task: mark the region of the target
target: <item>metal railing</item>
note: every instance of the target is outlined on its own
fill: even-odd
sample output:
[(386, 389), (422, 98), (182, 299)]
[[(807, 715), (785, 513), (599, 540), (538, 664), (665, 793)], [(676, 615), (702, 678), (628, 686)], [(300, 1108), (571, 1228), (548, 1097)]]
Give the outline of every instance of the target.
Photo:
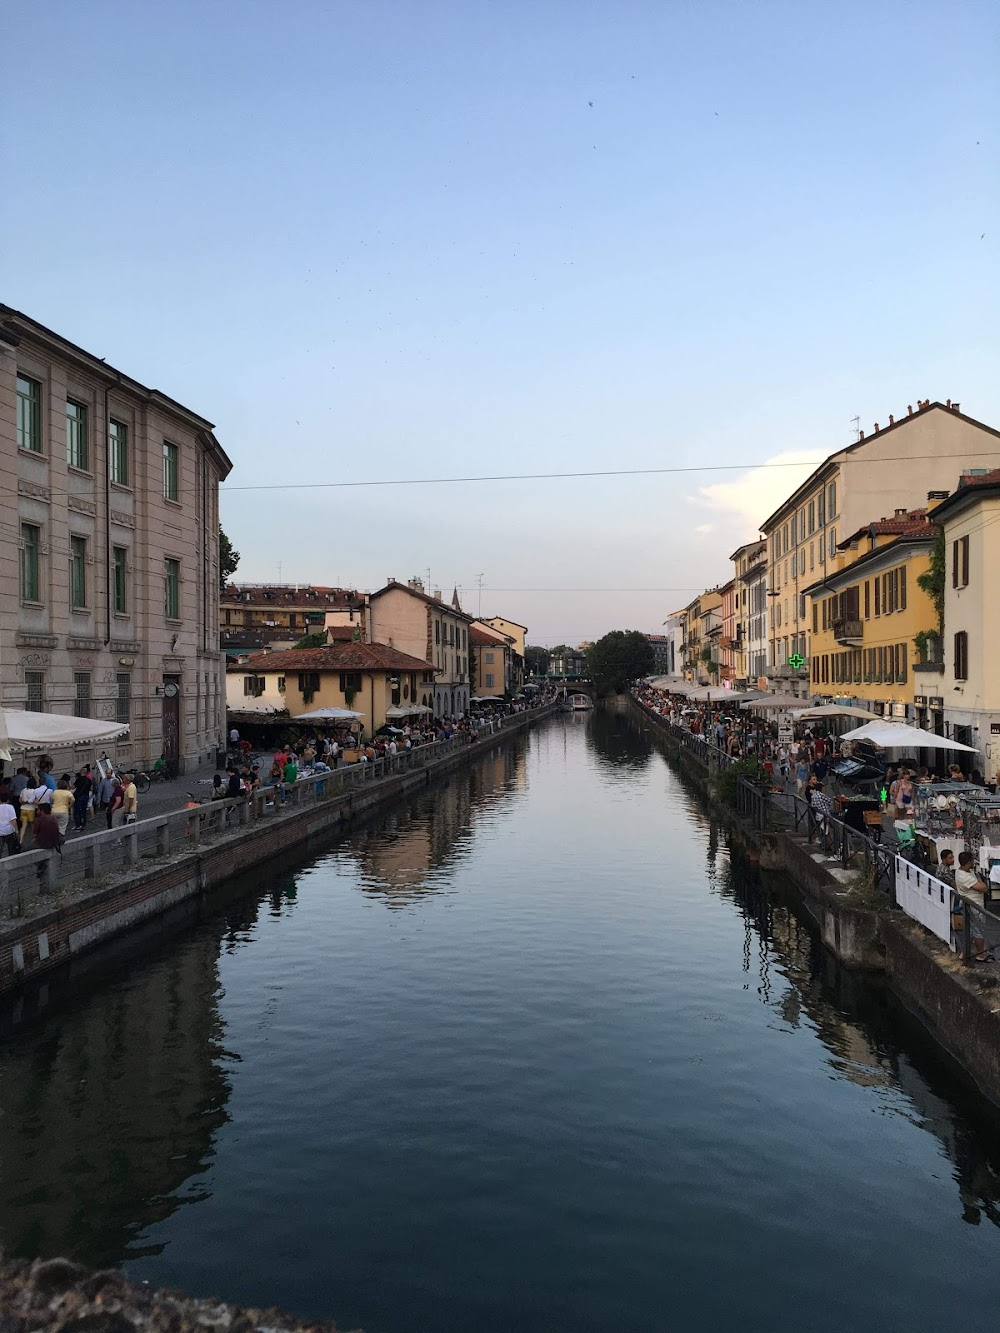
[(61, 850), (31, 849), (0, 857), (0, 919), (31, 917), (61, 905), (74, 886), (93, 890), (103, 879), (166, 861), (180, 852), (194, 850), (251, 824), (313, 805), (319, 805), (402, 774), (419, 770), (453, 752), (488, 739), (524, 719), (524, 712), (478, 725), (473, 732), (457, 732), (449, 738), (416, 746), (369, 762), (359, 762), (305, 775), (293, 783), (262, 787), (238, 797), (212, 799), (177, 810), (97, 832), (82, 834), (65, 841)]

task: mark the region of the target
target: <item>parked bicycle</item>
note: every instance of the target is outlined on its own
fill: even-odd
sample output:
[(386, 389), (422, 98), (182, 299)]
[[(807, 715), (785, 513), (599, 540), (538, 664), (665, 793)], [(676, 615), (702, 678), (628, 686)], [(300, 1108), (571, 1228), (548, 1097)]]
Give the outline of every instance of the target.
[(154, 767), (147, 771), (135, 772), (134, 779), (138, 794), (148, 792), (152, 784), (158, 782), (166, 782), (170, 780), (171, 775), (167, 768), (158, 769)]

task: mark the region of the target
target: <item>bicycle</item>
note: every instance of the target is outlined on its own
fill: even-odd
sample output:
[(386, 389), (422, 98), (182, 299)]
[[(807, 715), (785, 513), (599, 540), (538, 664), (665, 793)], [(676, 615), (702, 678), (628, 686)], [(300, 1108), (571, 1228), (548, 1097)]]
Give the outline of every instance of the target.
[(135, 773), (134, 780), (138, 793), (142, 794), (148, 792), (153, 782), (166, 782), (170, 780), (170, 773), (165, 769), (153, 769), (148, 772), (144, 771)]

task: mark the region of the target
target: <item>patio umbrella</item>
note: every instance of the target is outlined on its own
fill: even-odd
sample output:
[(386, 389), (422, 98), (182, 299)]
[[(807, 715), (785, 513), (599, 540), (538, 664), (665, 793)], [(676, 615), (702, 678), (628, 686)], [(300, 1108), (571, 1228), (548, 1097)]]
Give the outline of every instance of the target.
[(37, 750), (56, 749), (79, 744), (104, 744), (128, 735), (129, 725), (76, 717), (71, 715), (0, 708), (0, 758), (11, 761), (11, 750), (24, 752)]
[(386, 709), (386, 718), (403, 718), (414, 715), (430, 713), (432, 710), (426, 705), (393, 705)]
[(870, 720), (874, 717), (870, 711), (852, 706), (842, 705), (824, 705), (816, 707), (808, 707), (797, 710), (793, 713), (794, 719), (798, 721), (814, 718), (858, 717)]
[(783, 695), (765, 695), (758, 697), (752, 698), (745, 704), (746, 708), (753, 710), (790, 710), (801, 704), (801, 700), (797, 696)]
[(336, 707), (325, 707), (290, 717), (289, 721), (293, 723), (304, 721), (327, 722), (355, 720), (364, 717), (363, 713), (348, 709)]
[(975, 754), (975, 747), (962, 744), (928, 731), (905, 724), (877, 719), (843, 734), (842, 740), (867, 740), (878, 747), (887, 749), (900, 748), (904, 749), (923, 748), (959, 751)]

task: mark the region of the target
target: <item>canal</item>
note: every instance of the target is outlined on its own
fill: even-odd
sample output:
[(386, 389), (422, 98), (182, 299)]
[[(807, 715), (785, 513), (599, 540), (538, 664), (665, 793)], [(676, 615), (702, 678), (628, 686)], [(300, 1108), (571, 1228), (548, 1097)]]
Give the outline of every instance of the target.
[(844, 974), (823, 951), (793, 892), (762, 880), (729, 850), (724, 836), (639, 724), (600, 713), (555, 719), (432, 793), (344, 838), (321, 855), (211, 902), (198, 920), (125, 962), (108, 961), (65, 993), (54, 983), (42, 1014), (8, 1005), (0, 1019), (0, 1244), (18, 1255), (69, 1253), (95, 1264), (123, 1263), (136, 1279), (339, 1321), (375, 1333), (421, 1330), (924, 1329), (985, 1326), (1000, 1289), (1000, 1152), (995, 1119), (879, 985)]

